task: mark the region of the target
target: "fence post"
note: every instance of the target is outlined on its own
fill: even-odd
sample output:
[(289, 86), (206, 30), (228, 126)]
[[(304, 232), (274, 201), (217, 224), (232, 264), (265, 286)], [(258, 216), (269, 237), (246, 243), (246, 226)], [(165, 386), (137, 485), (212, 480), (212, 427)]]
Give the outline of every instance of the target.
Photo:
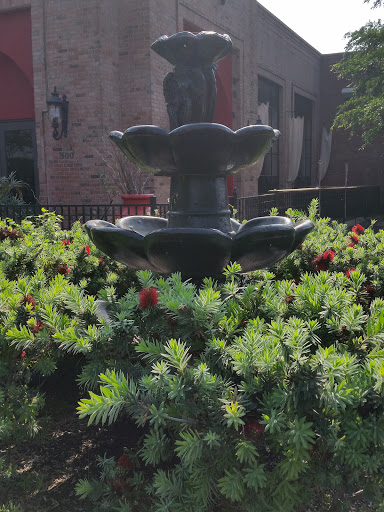
[(150, 199), (150, 212), (151, 216), (155, 216), (156, 214), (157, 201), (157, 197), (155, 196), (151, 196)]
[(233, 191), (232, 201), (232, 205), (235, 210), (238, 210), (238, 201), (237, 188), (235, 187)]

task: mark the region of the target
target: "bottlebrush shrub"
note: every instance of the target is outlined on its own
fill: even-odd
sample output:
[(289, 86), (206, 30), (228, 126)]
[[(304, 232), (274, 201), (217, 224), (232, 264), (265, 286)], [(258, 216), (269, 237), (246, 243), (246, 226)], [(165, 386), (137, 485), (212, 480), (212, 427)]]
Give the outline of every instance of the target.
[[(136, 274), (106, 257), (94, 247), (80, 225), (76, 223), (71, 231), (61, 231), (59, 219), (55, 214), (45, 212), (33, 221), (26, 219), (19, 225), (8, 219), (0, 222), (0, 417), (0, 441), (20, 436), (34, 435), (40, 430), (37, 418), (44, 404), (41, 387), (56, 370), (62, 359), (75, 354), (80, 369), (85, 353), (89, 351), (87, 343), (82, 336), (83, 331), (92, 335), (92, 327), (97, 321), (97, 304), (95, 294), (104, 286), (115, 285), (116, 295), (137, 282)], [(59, 338), (65, 330), (65, 341)]]
[(60, 229), (60, 217), (53, 213), (42, 209), (43, 213), (32, 220), (28, 218), (23, 220), (20, 225), (9, 219), (0, 220), (0, 270), (8, 280), (15, 280), (24, 276), (32, 276), (38, 271), (43, 271), (45, 283), (59, 274), (64, 275), (69, 282), (78, 285), (89, 294), (96, 295), (101, 288), (113, 284), (120, 297), (126, 289), (137, 284), (135, 272), (115, 262), (106, 256), (94, 246), (80, 223), (76, 222), (69, 231)]
[[(300, 275), (300, 281), (277, 279), (272, 272), (259, 271), (245, 277), (238, 276), (239, 266), (234, 264), (226, 270), (226, 282), (220, 285), (207, 278), (198, 289), (190, 283), (182, 283), (178, 275), (167, 279), (157, 278), (149, 273), (139, 273), (142, 287), (157, 290), (156, 302), (140, 310), (140, 293), (131, 291), (120, 301), (109, 300), (108, 310), (112, 311), (111, 330), (125, 324), (132, 330), (131, 318), (137, 330), (127, 335), (125, 352), (132, 366), (132, 371), (124, 371), (112, 365), (99, 376), (99, 389), (80, 401), (78, 410), (81, 417), (89, 417), (89, 423), (111, 424), (125, 414), (134, 419), (143, 436), (129, 454), (129, 468), (109, 459), (101, 462), (101, 481), (80, 481), (77, 486), (79, 496), (93, 501), (92, 510), (195, 512), (214, 511), (275, 511), (308, 510), (311, 505), (325, 503), (333, 511), (353, 503), (355, 492), (363, 489), (372, 503), (382, 504), (384, 449), (384, 378), (384, 298), (371, 296), (366, 289), (367, 278), (359, 269), (351, 272), (310, 271)], [(128, 305), (136, 311), (135, 319), (121, 314)], [(328, 245), (320, 248), (322, 252), (329, 249)]]

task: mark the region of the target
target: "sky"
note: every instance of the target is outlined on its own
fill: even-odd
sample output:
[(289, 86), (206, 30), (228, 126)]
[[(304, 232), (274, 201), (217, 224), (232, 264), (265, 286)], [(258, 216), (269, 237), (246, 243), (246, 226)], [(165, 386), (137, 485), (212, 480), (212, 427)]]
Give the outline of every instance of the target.
[(363, 26), (366, 22), (384, 18), (384, 7), (372, 9), (361, 0), (257, 0), (265, 7), (321, 53), (336, 53), (344, 51), (347, 40), (343, 37), (346, 32), (353, 31)]

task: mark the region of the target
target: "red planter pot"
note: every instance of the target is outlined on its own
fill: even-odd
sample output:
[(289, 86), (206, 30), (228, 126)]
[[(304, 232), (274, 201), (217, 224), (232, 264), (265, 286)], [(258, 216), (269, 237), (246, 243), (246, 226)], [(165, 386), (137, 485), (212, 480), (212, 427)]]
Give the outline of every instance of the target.
[(125, 216), (146, 215), (150, 215), (151, 211), (150, 207), (150, 203), (151, 197), (154, 197), (154, 194), (122, 194), (121, 196), (124, 206), (121, 213)]

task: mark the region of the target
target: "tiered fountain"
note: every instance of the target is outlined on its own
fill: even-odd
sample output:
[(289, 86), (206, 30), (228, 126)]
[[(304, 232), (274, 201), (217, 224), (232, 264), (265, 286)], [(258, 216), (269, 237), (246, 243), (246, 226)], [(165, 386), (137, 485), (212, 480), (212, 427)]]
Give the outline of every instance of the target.
[(227, 189), (227, 176), (257, 162), (268, 150), (280, 133), (266, 125), (247, 126), (235, 132), (222, 125), (212, 123), (216, 104), (216, 62), (232, 51), (232, 42), (228, 35), (222, 35), (212, 32), (202, 32), (196, 35), (189, 32), (182, 32), (169, 36), (162, 36), (153, 43), (151, 48), (175, 66), (164, 78), (164, 91), (171, 131), (152, 125), (134, 126), (123, 133), (114, 131), (109, 135), (132, 162), (157, 176), (169, 176), (171, 180), (169, 219), (147, 216), (130, 216), (118, 220), (115, 225), (102, 220), (89, 221), (85, 224), (90, 237), (97, 247), (112, 258), (134, 269), (141, 270), (148, 269), (161, 274), (182, 273), (183, 277), (219, 276), (230, 261), (237, 261), (245, 272), (267, 267), (282, 259), (295, 249), (313, 228), (313, 222), (306, 220), (295, 224), (288, 218), (279, 216), (259, 217), (242, 224), (230, 218)]

